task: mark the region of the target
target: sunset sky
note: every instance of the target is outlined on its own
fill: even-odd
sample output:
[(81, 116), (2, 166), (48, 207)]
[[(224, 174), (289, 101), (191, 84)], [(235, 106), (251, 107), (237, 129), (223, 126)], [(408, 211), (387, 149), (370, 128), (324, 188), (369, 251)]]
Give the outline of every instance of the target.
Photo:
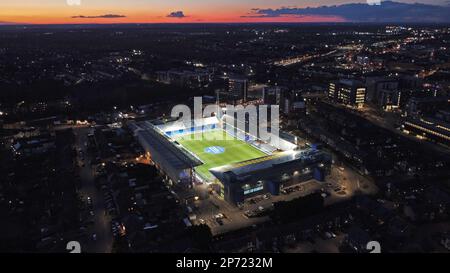
[[(343, 18), (335, 17), (313, 16), (297, 17), (285, 16), (274, 18), (257, 18), (249, 16), (254, 8), (267, 9), (265, 8), (297, 7), (301, 8), (308, 7), (315, 7), (323, 5), (334, 5), (347, 3), (366, 2), (354, 0), (309, 0), (81, 0), (81, 5), (69, 5), (68, 2), (74, 2), (78, 0), (0, 0), (0, 23), (54, 24), (89, 23), (135, 23), (190, 22), (320, 22), (343, 21)], [(417, 2), (441, 5), (448, 5), (449, 1), (443, 0), (399, 0), (398, 2), (412, 3)]]

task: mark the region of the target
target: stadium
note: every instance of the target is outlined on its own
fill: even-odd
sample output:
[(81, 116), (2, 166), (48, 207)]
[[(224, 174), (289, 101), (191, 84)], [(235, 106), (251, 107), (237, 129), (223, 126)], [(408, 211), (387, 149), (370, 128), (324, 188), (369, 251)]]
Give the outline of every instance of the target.
[(271, 136), (272, 141), (268, 143), (262, 140), (257, 136), (239, 130), (235, 119), (225, 115), (221, 117), (209, 117), (190, 121), (172, 120), (132, 121), (128, 125), (146, 152), (147, 156), (172, 184), (179, 183), (187, 184), (210, 183), (220, 197), (232, 204), (243, 202), (247, 198), (264, 193), (279, 194), (281, 188), (306, 181), (312, 178), (323, 181), (330, 168), (332, 158), (327, 154), (314, 148), (300, 149), (296, 144), (297, 138), (281, 131), (279, 136)]

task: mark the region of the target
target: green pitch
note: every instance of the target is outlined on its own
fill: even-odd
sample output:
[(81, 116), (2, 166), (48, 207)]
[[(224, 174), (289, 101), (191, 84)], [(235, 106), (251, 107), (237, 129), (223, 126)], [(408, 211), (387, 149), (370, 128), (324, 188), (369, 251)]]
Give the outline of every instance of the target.
[[(209, 169), (229, 164), (236, 163), (261, 157), (266, 156), (266, 154), (243, 141), (227, 136), (226, 132), (222, 130), (217, 130), (200, 133), (186, 135), (175, 138), (183, 147), (193, 153), (205, 163), (197, 167), (196, 166), (196, 171), (204, 178), (208, 179), (212, 178), (212, 174), (209, 171)], [(225, 150), (218, 153), (213, 153), (216, 151), (205, 151), (210, 147), (221, 147)]]

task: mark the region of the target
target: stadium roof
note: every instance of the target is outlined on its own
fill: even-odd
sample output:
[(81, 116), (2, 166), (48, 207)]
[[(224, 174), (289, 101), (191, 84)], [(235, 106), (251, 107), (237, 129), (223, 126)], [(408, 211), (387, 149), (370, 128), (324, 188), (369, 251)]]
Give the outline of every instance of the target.
[(177, 169), (186, 169), (194, 167), (202, 164), (202, 162), (196, 158), (191, 155), (186, 153), (182, 150), (177, 148), (171, 140), (167, 138), (163, 135), (158, 132), (152, 124), (148, 120), (143, 122), (136, 123), (134, 122), (129, 124), (130, 128), (134, 131), (135, 135), (138, 137), (141, 144), (144, 148), (152, 151), (152, 153), (156, 153), (164, 157), (167, 162), (170, 162), (171, 166)]
[(318, 155), (323, 153), (319, 151), (311, 149), (305, 150), (294, 150), (277, 153), (273, 155), (246, 161), (210, 169), (211, 173), (220, 180), (222, 180), (225, 173), (231, 173), (237, 176), (242, 176), (246, 175), (250, 173), (268, 169), (276, 167), (278, 165), (298, 160), (302, 160), (306, 161), (310, 160), (314, 158)]
[(208, 118), (189, 120), (191, 121), (184, 121), (178, 120), (173, 122), (169, 122), (164, 124), (158, 125), (156, 125), (157, 128), (163, 132), (175, 131), (187, 129), (194, 127), (206, 126), (209, 125), (218, 124), (219, 120), (215, 117), (208, 117)]

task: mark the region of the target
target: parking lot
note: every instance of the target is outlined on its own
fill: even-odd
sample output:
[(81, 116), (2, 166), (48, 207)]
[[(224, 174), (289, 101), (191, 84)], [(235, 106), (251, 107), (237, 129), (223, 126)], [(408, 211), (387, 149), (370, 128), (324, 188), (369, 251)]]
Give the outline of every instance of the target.
[[(267, 212), (271, 210), (273, 202), (283, 201), (287, 201), (304, 196), (321, 189), (321, 183), (311, 180), (298, 187), (293, 186), (291, 191), (288, 187), (289, 193), (272, 196), (270, 194), (253, 197), (239, 206), (232, 205), (221, 199), (214, 193), (210, 193), (207, 185), (197, 185), (194, 189), (185, 191), (178, 191), (179, 196), (185, 199), (187, 206), (192, 212), (191, 221), (195, 224), (207, 224), (211, 229), (214, 235), (219, 234), (246, 227), (267, 221), (269, 219)], [(247, 212), (258, 211), (259, 215), (254, 217)]]
[(376, 192), (376, 187), (349, 169), (333, 167), (330, 175), (327, 177), (325, 182), (320, 182), (312, 180), (299, 184), (288, 187), (282, 189), (280, 195), (274, 196), (267, 194), (253, 197), (236, 206), (228, 203), (221, 199), (205, 184), (195, 185), (193, 189), (177, 189), (176, 191), (179, 196), (184, 202), (188, 208), (192, 224), (207, 224), (214, 235), (224, 233), (264, 222), (269, 220), (268, 212), (272, 209), (273, 203), (281, 201), (288, 201), (311, 194), (315, 192), (321, 192), (325, 199), (325, 205), (330, 205), (350, 198), (359, 191), (366, 194)]
[(339, 248), (345, 236), (344, 234), (340, 234), (333, 238), (319, 237), (321, 236), (317, 234), (313, 234), (309, 239), (303, 240), (300, 238), (296, 238), (296, 241), (289, 245), (284, 246), (282, 249), (282, 253), (310, 253), (314, 252), (321, 253), (340, 253)]

